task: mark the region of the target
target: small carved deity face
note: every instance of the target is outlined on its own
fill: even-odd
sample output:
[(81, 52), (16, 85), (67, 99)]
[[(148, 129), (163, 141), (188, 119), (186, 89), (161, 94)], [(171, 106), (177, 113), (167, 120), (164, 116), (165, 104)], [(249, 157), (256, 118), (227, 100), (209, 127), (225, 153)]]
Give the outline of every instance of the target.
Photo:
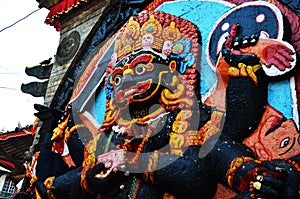
[(152, 34), (146, 34), (142, 36), (142, 47), (145, 48), (151, 48), (152, 45), (154, 41), (154, 38)]
[(169, 41), (165, 41), (163, 45), (162, 52), (163, 55), (168, 56), (171, 54), (171, 50), (173, 46), (173, 42)]

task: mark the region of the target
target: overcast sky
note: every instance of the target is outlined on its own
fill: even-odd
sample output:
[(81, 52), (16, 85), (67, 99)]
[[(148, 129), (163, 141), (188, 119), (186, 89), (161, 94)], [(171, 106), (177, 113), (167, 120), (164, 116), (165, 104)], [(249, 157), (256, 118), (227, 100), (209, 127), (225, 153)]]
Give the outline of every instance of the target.
[(32, 105), (36, 103), (43, 104), (45, 98), (41, 97), (34, 97), (29, 94), (23, 93), (20, 89), (22, 83), (28, 83), (34, 81), (42, 81), (34, 77), (30, 77), (25, 74), (25, 70), (26, 66), (33, 66), (50, 57), (53, 57), (56, 53), (57, 48), (59, 44), (59, 34), (52, 26), (44, 24), (44, 21), (49, 11), (48, 9), (43, 8), (11, 27), (6, 29), (17, 21), (23, 18), (38, 8), (38, 3), (34, 0), (10, 0), (0, 2), (0, 131), (13, 131), (19, 122), (24, 126), (32, 124), (35, 119), (34, 113), (36, 112)]

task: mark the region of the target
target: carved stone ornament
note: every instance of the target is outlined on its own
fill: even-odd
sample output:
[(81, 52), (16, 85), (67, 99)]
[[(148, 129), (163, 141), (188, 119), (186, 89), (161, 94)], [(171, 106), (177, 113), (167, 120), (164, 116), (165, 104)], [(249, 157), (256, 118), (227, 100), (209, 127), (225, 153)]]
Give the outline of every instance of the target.
[(39, 65), (32, 67), (26, 67), (25, 69), (25, 73), (29, 76), (33, 76), (39, 79), (48, 79), (50, 75), (52, 68), (53, 64), (48, 64), (50, 65), (44, 65), (46, 66)]
[(41, 97), (45, 96), (46, 91), (48, 83), (48, 81), (43, 81), (45, 82), (31, 82), (26, 84), (22, 84), (21, 86), (21, 90), (23, 93), (27, 93), (30, 94), (35, 97)]
[(80, 41), (80, 34), (76, 31), (74, 31), (72, 32), (62, 40), (59, 46), (57, 51), (57, 55), (56, 60), (59, 65), (61, 65), (65, 64), (73, 58), (79, 47)]

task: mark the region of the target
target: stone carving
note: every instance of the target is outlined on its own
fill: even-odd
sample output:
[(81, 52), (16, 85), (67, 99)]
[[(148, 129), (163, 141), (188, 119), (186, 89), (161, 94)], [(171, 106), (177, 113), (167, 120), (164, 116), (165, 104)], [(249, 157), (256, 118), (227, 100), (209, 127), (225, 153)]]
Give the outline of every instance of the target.
[(25, 72), (27, 75), (37, 77), (39, 79), (47, 79), (51, 76), (50, 75), (52, 68), (53, 64), (49, 64), (49, 65), (42, 66), (40, 65), (32, 67), (27, 67), (25, 68)]
[(72, 32), (62, 40), (57, 50), (56, 62), (60, 65), (66, 64), (69, 61), (73, 58), (77, 51), (79, 47), (80, 43), (80, 34), (76, 31), (74, 31)]
[(35, 97), (43, 97), (45, 96), (48, 84), (48, 81), (43, 81), (45, 82), (31, 82), (26, 84), (22, 84), (21, 86), (21, 90), (22, 92), (30, 94)]

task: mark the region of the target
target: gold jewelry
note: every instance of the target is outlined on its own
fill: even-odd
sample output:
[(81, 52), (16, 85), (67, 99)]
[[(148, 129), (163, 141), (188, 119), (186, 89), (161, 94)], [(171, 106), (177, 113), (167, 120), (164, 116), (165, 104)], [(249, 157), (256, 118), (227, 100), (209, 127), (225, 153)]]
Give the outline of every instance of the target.
[(263, 176), (262, 175), (258, 175), (256, 178), (256, 180), (260, 181), (261, 183), (263, 180)]
[(253, 187), (257, 190), (260, 190), (262, 185), (261, 182), (256, 181), (256, 182), (253, 183)]
[(44, 182), (44, 186), (46, 187), (46, 192), (49, 199), (56, 199), (56, 198), (52, 192), (51, 190), (55, 188), (53, 185), (55, 178), (53, 175), (52, 177), (48, 177)]

